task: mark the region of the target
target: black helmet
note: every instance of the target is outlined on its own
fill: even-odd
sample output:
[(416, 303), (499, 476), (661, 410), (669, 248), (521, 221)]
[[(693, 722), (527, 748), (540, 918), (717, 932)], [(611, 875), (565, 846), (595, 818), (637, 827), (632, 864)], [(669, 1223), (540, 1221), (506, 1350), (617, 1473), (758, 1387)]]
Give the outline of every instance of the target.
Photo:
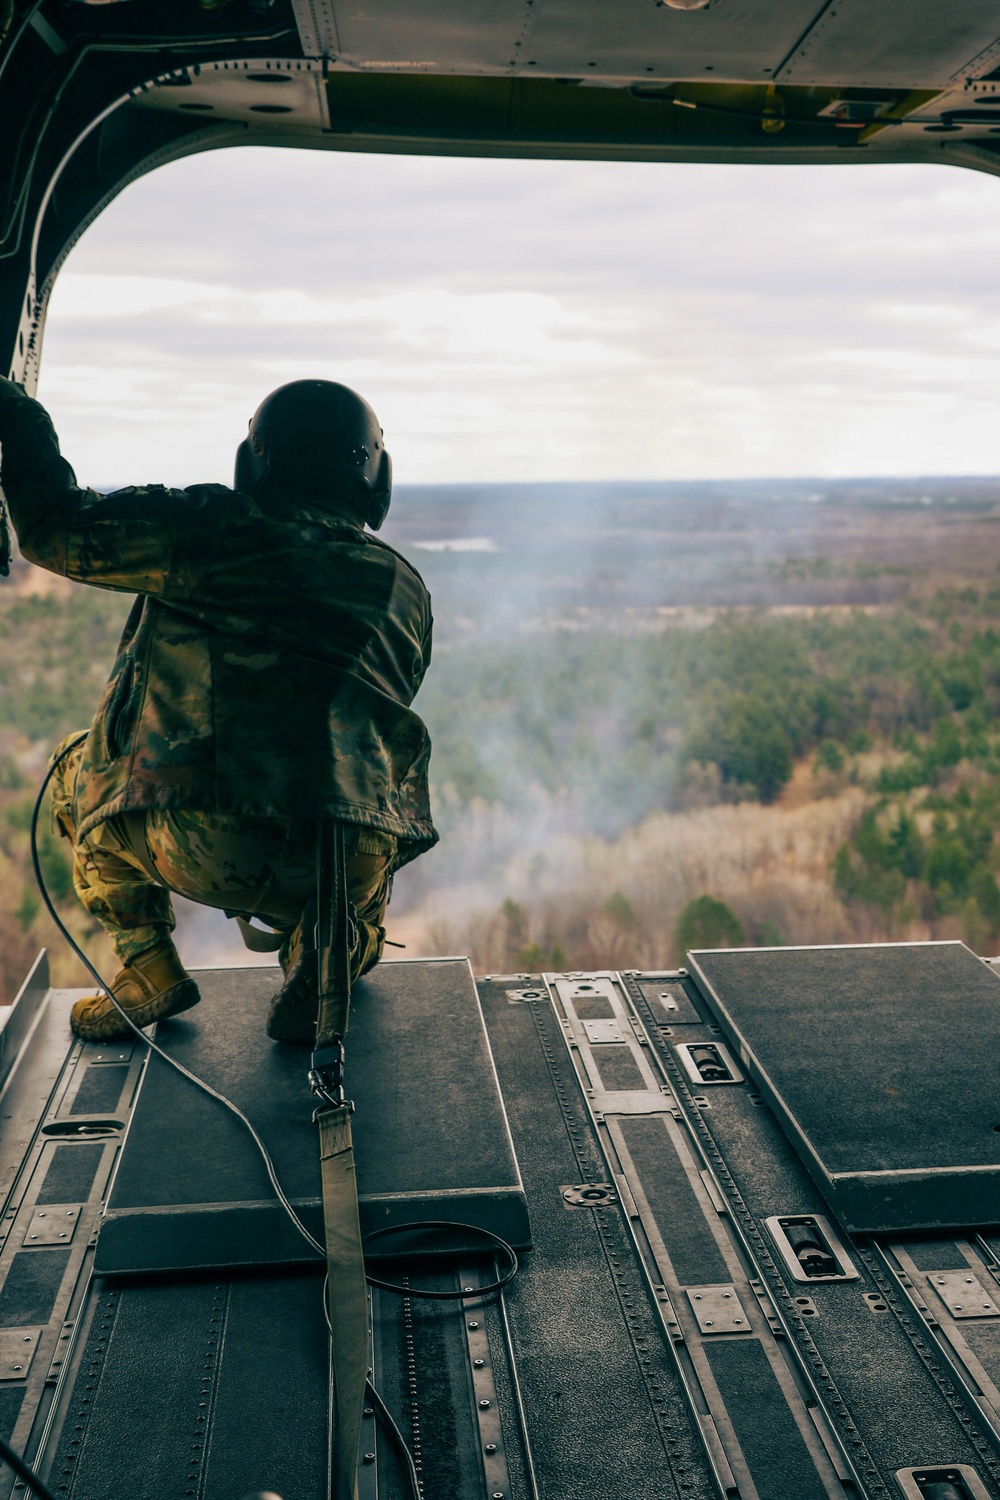
[(346, 386), (320, 379), (307, 379), (284, 385), (266, 397), (250, 421), (248, 435), (236, 452), (235, 489), (257, 495), (285, 489), (303, 492), (321, 502), (347, 501), (374, 531), (381, 527), (389, 508), (391, 493), (391, 462), (376, 415), (365, 400)]

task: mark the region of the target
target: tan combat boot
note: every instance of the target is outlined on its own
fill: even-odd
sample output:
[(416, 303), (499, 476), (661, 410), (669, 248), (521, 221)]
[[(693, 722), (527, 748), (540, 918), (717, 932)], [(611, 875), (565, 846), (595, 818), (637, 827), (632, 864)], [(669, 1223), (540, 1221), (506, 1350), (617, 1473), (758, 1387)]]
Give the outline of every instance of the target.
[[(196, 984), (186, 973), (172, 941), (167, 939), (143, 951), (121, 970), (111, 987), (114, 996), (136, 1026), (142, 1027), (187, 1010), (199, 1002), (200, 994)], [(101, 1042), (130, 1035), (130, 1029), (105, 994), (83, 998), (72, 1007), (71, 1028), (76, 1035), (86, 1041)]]

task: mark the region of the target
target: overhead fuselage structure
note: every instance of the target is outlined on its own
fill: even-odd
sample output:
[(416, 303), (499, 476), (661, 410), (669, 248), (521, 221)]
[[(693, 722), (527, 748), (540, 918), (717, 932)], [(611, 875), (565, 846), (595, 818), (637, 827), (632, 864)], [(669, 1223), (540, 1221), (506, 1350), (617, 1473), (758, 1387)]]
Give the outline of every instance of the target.
[(846, 0), (505, 0), (250, 0), (4, 0), (0, 5), (0, 370), (35, 386), (47, 300), (59, 268), (84, 229), (127, 184), (155, 167), (198, 151), (242, 144), (356, 151), (654, 161), (801, 162), (936, 161), (1000, 171), (1000, 15), (991, 0), (908, 0), (907, 4)]

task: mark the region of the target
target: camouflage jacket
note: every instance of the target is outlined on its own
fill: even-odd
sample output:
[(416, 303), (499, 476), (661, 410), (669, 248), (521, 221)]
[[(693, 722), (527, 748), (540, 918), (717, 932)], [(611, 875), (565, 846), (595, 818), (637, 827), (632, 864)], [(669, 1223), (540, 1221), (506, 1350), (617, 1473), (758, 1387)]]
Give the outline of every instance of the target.
[(429, 595), (418, 573), (392, 548), (363, 529), (289, 494), (263, 501), (218, 485), (129, 488), (105, 495), (78, 487), (43, 406), (0, 378), (0, 441), (3, 487), (24, 557), (42, 567), (81, 582), (137, 594), (84, 754), (79, 835), (111, 815), (134, 808), (184, 808), (213, 813), (304, 818), (328, 815), (398, 836), (399, 866), (436, 843), (428, 795), (429, 736), (410, 706), (430, 660), (432, 620)]

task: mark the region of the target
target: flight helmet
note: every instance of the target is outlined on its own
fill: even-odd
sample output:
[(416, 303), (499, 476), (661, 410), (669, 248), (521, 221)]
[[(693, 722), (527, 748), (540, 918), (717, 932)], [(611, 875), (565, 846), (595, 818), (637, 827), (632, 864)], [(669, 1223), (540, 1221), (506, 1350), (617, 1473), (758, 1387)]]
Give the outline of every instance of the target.
[(258, 496), (285, 490), (298, 492), (319, 503), (347, 502), (374, 531), (380, 528), (388, 512), (391, 496), (392, 466), (375, 412), (361, 396), (344, 385), (320, 379), (306, 379), (284, 385), (265, 398), (250, 421), (248, 436), (237, 448), (234, 488)]

